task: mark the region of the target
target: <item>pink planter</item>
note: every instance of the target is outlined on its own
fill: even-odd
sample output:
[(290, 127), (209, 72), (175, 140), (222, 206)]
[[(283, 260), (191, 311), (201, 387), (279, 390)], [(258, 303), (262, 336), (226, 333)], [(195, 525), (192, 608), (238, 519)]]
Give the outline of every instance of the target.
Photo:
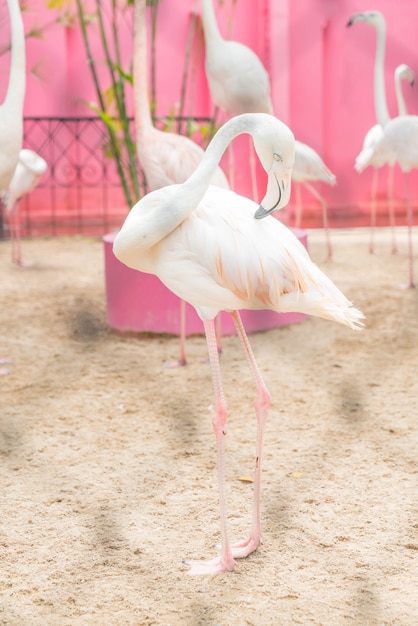
[[(111, 233), (104, 236), (105, 273), (107, 312), (107, 321), (110, 327), (121, 332), (180, 334), (180, 299), (166, 288), (156, 276), (136, 271), (127, 267), (114, 257), (112, 247), (116, 233)], [(287, 313), (279, 314), (268, 310), (254, 311), (242, 310), (241, 316), (247, 332), (252, 333), (302, 321), (307, 316), (297, 313)], [(186, 331), (188, 335), (203, 334), (203, 325), (194, 308), (188, 305), (186, 316)], [(222, 316), (222, 334), (227, 335), (235, 334), (235, 329), (231, 317), (223, 311)], [(295, 233), (307, 248), (307, 233), (298, 229)]]

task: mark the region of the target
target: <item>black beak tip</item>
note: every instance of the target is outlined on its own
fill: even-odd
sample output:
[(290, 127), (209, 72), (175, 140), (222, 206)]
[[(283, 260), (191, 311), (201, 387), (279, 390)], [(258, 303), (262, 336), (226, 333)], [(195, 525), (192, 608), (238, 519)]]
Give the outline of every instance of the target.
[(269, 211), (265, 210), (263, 206), (261, 204), (255, 213), (254, 216), (255, 219), (261, 219), (265, 217), (271, 213), (271, 211)]

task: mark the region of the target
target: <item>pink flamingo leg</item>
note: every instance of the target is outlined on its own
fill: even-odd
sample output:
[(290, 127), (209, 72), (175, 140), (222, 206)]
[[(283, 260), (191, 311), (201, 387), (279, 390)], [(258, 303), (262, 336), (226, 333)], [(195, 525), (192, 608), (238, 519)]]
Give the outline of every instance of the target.
[(327, 249), (327, 260), (331, 259), (333, 254), (330, 236), (329, 229), (328, 218), (327, 205), (325, 200), (313, 186), (309, 182), (305, 182), (304, 185), (316, 199), (320, 202), (322, 209), (323, 227), (325, 234)]
[(28, 267), (32, 265), (32, 262), (23, 260), (21, 253), (20, 221), (20, 217), (17, 203), (13, 208), (9, 213), (9, 226), (10, 230), (11, 250), (11, 258), (12, 262), (22, 267)]
[(180, 307), (180, 355), (178, 360), (174, 361), (167, 361), (164, 365), (165, 368), (174, 368), (184, 366), (187, 364), (186, 357), (185, 349), (186, 337), (186, 305), (185, 301), (181, 300)]
[(389, 216), (389, 220), (391, 231), (392, 239), (391, 250), (391, 254), (396, 254), (398, 253), (396, 241), (395, 226), (396, 226), (395, 221), (394, 198), (393, 199), (394, 176), (394, 166), (389, 166), (388, 179), (388, 198)]
[(371, 192), (371, 199), (370, 222), (370, 229), (369, 252), (371, 254), (375, 254), (374, 241), (374, 237), (376, 226), (376, 202), (377, 190), (378, 176), (379, 172), (378, 168), (373, 168), (373, 174)]
[(220, 312), (216, 318), (215, 321), (215, 326), (217, 345), (218, 354), (220, 355), (222, 352), (222, 313)]
[(254, 503), (252, 525), (249, 538), (246, 540), (232, 545), (232, 554), (234, 558), (244, 558), (254, 551), (262, 543), (261, 518), (260, 510), (261, 482), (262, 451), (265, 426), (268, 414), (271, 404), (271, 397), (262, 377), (240, 317), (238, 310), (232, 313), (233, 320), (245, 352), (256, 388), (255, 409), (257, 420), (256, 460), (255, 465), (254, 488)]
[(225, 480), (225, 444), (227, 413), (226, 404), (222, 384), (215, 329), (213, 320), (205, 320), (204, 324), (208, 348), (209, 359), (211, 367), (215, 401), (215, 408), (212, 420), (217, 446), (217, 460), (219, 495), (221, 535), (221, 555), (209, 561), (188, 561), (190, 568), (189, 573), (193, 575), (215, 574), (234, 570), (235, 565), (228, 537)]
[(411, 201), (409, 179), (409, 175), (406, 171), (404, 174), (405, 186), (407, 209), (408, 244), (409, 264), (409, 282), (406, 286), (406, 288), (415, 288), (414, 271), (414, 261), (413, 242), (412, 238), (413, 218), (413, 210)]

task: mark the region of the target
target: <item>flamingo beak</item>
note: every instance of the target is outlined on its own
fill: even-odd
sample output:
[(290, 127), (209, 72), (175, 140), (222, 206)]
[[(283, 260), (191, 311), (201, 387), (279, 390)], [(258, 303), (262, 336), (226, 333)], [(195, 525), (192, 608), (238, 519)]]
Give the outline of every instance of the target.
[(278, 177), (274, 171), (270, 173), (268, 178), (267, 191), (265, 196), (254, 215), (254, 219), (261, 219), (286, 206), (289, 200), (290, 194), (290, 176), (283, 175), (282, 177)]

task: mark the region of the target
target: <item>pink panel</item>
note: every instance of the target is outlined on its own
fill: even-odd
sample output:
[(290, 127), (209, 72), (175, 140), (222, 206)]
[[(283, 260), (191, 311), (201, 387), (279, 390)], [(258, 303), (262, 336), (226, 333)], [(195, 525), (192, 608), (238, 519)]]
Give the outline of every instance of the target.
[[(109, 326), (121, 332), (141, 332), (178, 334), (180, 327), (180, 299), (166, 288), (156, 276), (139, 272), (135, 270), (128, 268), (114, 257), (112, 249), (115, 233), (103, 237), (104, 245), (107, 312)], [(246, 329), (250, 333), (302, 321), (306, 316), (302, 314), (290, 313), (280, 314), (270, 311), (242, 311), (242, 319)], [(203, 333), (203, 325), (194, 308), (188, 305), (186, 317), (186, 330), (189, 335)], [(231, 317), (223, 311), (222, 316), (222, 331), (224, 335), (235, 334), (235, 329)], [(300, 240), (307, 246), (307, 237), (305, 231), (294, 231)]]
[[(342, 214), (360, 215), (359, 210), (369, 211), (371, 171), (358, 175), (354, 170), (354, 160), (361, 148), (364, 135), (375, 122), (373, 98), (373, 68), (377, 33), (369, 26), (359, 23), (348, 29), (345, 24), (353, 13), (371, 8), (379, 10), (385, 15), (387, 24), (386, 71), (386, 86), (389, 109), (392, 115), (396, 114), (393, 78), (395, 67), (400, 63), (408, 63), (418, 76), (418, 49), (416, 43), (418, 3), (409, 1), (377, 0), (369, 6), (360, 0), (345, 0), (341, 2), (326, 0), (255, 0), (251, 2), (237, 0), (232, 20), (230, 16), (232, 0), (214, 1), (221, 33), (251, 47), (262, 59), (270, 73), (275, 112), (290, 125), (297, 137), (317, 150), (337, 176), (338, 184), (334, 189), (323, 185), (321, 190), (330, 202), (331, 223), (337, 225)], [(45, 8), (44, 0), (30, 0), (30, 10), (23, 14), (26, 32), (34, 25), (48, 25), (41, 39), (30, 39), (27, 43), (28, 70), (25, 115), (46, 115), (91, 114), (83, 102), (96, 99), (78, 27), (68, 28), (53, 24), (56, 13)], [(188, 31), (193, 10), (200, 12), (200, 4), (194, 0), (166, 0), (160, 4), (157, 31), (157, 115), (164, 115), (178, 110)], [(192, 98), (186, 108), (186, 113), (208, 116), (212, 111), (203, 65), (203, 46), (201, 37), (192, 50), (192, 60), (196, 65), (196, 83)], [(244, 140), (239, 140), (236, 151), (236, 187), (239, 192), (250, 196), (248, 153)], [(122, 52), (124, 68), (129, 71), (132, 54), (132, 32), (128, 13), (122, 31)], [(418, 114), (418, 83), (412, 88), (404, 84), (404, 91), (410, 113)], [(0, 72), (3, 77), (0, 99), (5, 95), (10, 57), (4, 53), (0, 58)], [(6, 4), (2, 7), (5, 17), (0, 34), (0, 46), (7, 46), (10, 38)], [(403, 205), (403, 180), (397, 174), (395, 191), (398, 205)], [(379, 185), (379, 196), (386, 206), (386, 174), (382, 172)], [(412, 193), (417, 198), (418, 174), (412, 175)], [(317, 202), (305, 195), (305, 209), (314, 208)], [(104, 58), (100, 46), (93, 44), (93, 54), (99, 59)], [(132, 112), (132, 95), (128, 86), (127, 97)], [(108, 86), (105, 67), (99, 72)], [(89, 25), (90, 32), (97, 26)]]

